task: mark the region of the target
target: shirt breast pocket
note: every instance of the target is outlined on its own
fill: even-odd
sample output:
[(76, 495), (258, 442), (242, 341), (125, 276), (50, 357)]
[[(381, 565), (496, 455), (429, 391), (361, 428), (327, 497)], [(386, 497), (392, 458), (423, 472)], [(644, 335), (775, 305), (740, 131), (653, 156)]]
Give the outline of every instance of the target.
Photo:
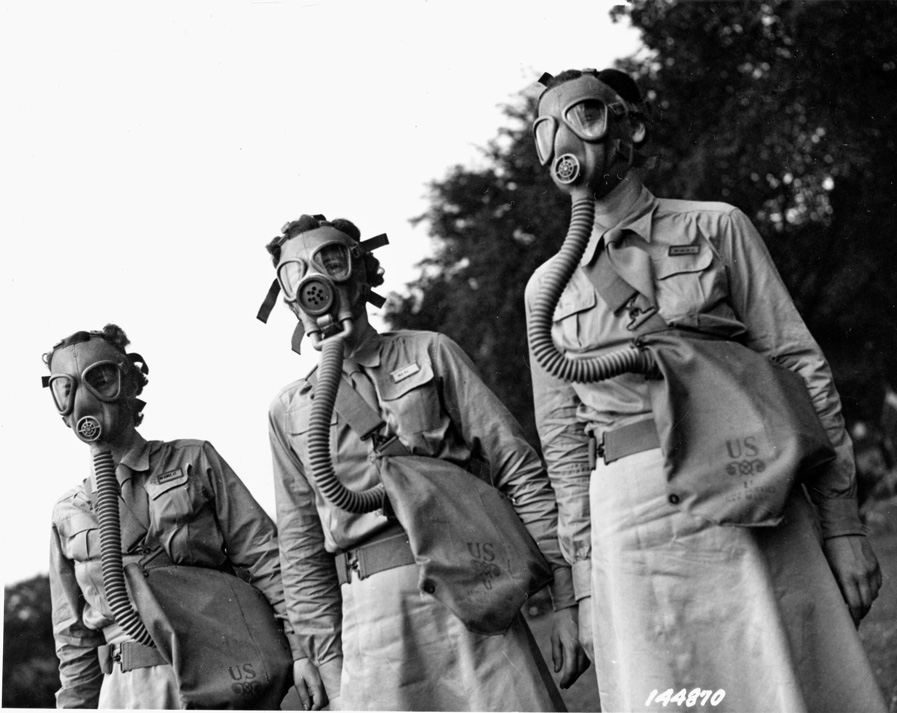
[[(308, 444), (308, 436), (311, 425), (311, 419), (313, 400), (308, 400), (301, 403), (285, 413), (285, 423), (287, 432), (294, 441), (293, 447), (300, 460), (307, 464)], [(338, 456), (336, 444), (336, 435), (334, 427), (337, 423), (337, 414), (335, 408), (329, 417), (331, 440), (330, 452), (334, 460), (338, 460)]]
[(100, 534), (98, 522), (92, 517), (84, 512), (74, 515), (57, 526), (61, 547), (66, 557), (77, 562), (86, 562), (92, 559), (99, 559), (101, 555), (100, 548)]
[[(553, 315), (553, 327), (552, 332), (555, 343), (565, 350), (580, 350), (587, 347), (589, 343), (590, 333), (587, 322), (589, 312), (596, 306), (597, 300), (594, 290), (588, 289), (562, 295)], [(596, 338), (592, 333), (591, 338)]]
[[(418, 434), (439, 429), (443, 422), (442, 410), (436, 381), (431, 363), (428, 359), (416, 362), (417, 369), (397, 380), (392, 374), (378, 384), (383, 407), (387, 411), (389, 424), (401, 436)], [(406, 367), (398, 371), (406, 371), (410, 369)]]
[(191, 471), (194, 464), (188, 463), (174, 470), (151, 476), (144, 485), (149, 499), (152, 533), (176, 564), (218, 564), (222, 541), (216, 525), (211, 502), (199, 483), (191, 482)]
[(681, 316), (703, 312), (712, 304), (717, 272), (714, 268), (714, 254), (707, 242), (701, 239), (686, 245), (673, 245), (665, 244), (656, 246), (651, 255), (655, 275), (656, 297), (658, 306), (662, 314), (669, 319)]

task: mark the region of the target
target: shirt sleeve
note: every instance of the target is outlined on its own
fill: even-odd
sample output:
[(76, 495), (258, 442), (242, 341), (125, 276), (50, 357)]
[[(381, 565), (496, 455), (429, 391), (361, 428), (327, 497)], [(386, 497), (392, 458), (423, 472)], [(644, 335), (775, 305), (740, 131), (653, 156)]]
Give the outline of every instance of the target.
[[(558, 532), (560, 547), (565, 558), (572, 565), (573, 583), (577, 600), (590, 595), (591, 521), (589, 501), (589, 488), (590, 470), (586, 424), (578, 418), (580, 399), (572, 385), (554, 377), (544, 370), (530, 349), (530, 362), (532, 375), (535, 418), (550, 481), (556, 494), (559, 515)], [(527, 286), (526, 295), (527, 323), (536, 292), (536, 277)]]
[(846, 432), (840, 401), (829, 365), (796, 309), (761, 237), (749, 219), (739, 210), (733, 209), (721, 230), (721, 251), (730, 273), (730, 301), (732, 308), (748, 330), (750, 347), (770, 357), (804, 377), (812, 401), (836, 454), (835, 460), (808, 483), (808, 491), (818, 510), (823, 536), (827, 538), (843, 535), (865, 534), (859, 517), (856, 496), (855, 465), (851, 440)]
[(282, 574), (288, 616), (306, 651), (325, 677), (328, 695), (339, 695), (339, 681), (327, 681), (326, 671), (339, 671), (342, 661), (341, 631), (342, 619), (342, 605), (334, 559), (325, 549), (324, 535), (315, 503), (317, 498), (306, 477), (303, 465), (289, 445), (286, 429), (286, 411), (280, 399), (275, 399), (269, 411), (269, 434), (271, 447)]
[(202, 465), (213, 491), (217, 518), (225, 543), (230, 562), (248, 573), (250, 583), (263, 593), (273, 607), (276, 616), (283, 624), (284, 631), (289, 642), (294, 660), (306, 657), (305, 651), (290, 624), (287, 614), (281, 575), (276, 530), (273, 522), (242, 481), (210, 443), (203, 443), (201, 451)]
[(518, 423), (500, 400), (483, 382), (475, 366), (455, 342), (443, 335), (437, 335), (433, 357), (438, 375), (442, 378), (442, 391), (447, 411), (473, 454), (482, 458), (489, 464), (493, 485), (510, 496), (519, 516), (551, 565), (554, 575), (551, 592), (555, 610), (575, 605), (570, 567), (561, 554), (557, 538), (557, 507), (554, 493), (538, 455), (526, 440)]
[(51, 596), (53, 629), (56, 652), (59, 662), (60, 688), (56, 693), (57, 708), (97, 708), (103, 678), (96, 649), (105, 642), (100, 632), (86, 628), (81, 617), (85, 602), (76, 580), (73, 562), (64, 555), (55, 524), (51, 535), (49, 579)]

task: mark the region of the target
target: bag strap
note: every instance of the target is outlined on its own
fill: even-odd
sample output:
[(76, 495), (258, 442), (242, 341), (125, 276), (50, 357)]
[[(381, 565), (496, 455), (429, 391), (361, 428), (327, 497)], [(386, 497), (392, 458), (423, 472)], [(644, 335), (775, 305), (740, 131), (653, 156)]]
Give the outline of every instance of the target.
[(582, 269), (598, 293), (611, 310), (615, 316), (621, 316), (624, 310), (629, 310), (630, 322), (626, 325), (628, 330), (640, 335), (665, 329), (669, 326), (659, 313), (657, 307), (645, 296), (622, 278), (614, 268), (604, 250), (598, 250), (598, 256), (593, 265)]
[[(377, 432), (385, 425), (385, 421), (380, 416), (355, 389), (343, 375), (341, 379), (335, 402), (334, 408), (337, 412), (359, 436), (363, 440), (373, 439), (374, 449), (378, 454), (393, 456), (410, 454), (395, 434), (390, 437), (378, 437)], [(312, 373), (306, 379), (315, 387), (317, 382), (316, 374)]]

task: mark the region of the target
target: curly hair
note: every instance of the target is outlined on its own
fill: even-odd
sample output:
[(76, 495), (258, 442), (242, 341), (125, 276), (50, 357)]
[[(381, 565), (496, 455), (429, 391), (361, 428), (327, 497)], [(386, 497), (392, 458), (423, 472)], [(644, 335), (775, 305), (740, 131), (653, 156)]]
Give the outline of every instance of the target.
[(88, 341), (93, 338), (101, 338), (125, 357), (121, 365), (123, 377), (126, 383), (134, 384), (134, 420), (135, 426), (140, 425), (143, 419), (143, 410), (145, 403), (136, 397), (140, 395), (148, 382), (148, 367), (140, 355), (126, 352), (126, 347), (131, 343), (123, 329), (116, 324), (108, 323), (102, 330), (80, 331), (74, 333), (56, 343), (50, 350), (42, 355), (42, 359), (49, 371), (53, 355), (57, 350)]
[[(348, 236), (356, 243), (361, 242), (361, 233), (355, 224), (346, 218), (338, 218), (332, 221), (328, 221), (319, 215), (315, 216), (303, 214), (296, 220), (288, 222), (282, 230), (283, 234), (274, 238), (265, 247), (271, 256), (273, 265), (277, 266), (280, 260), (282, 246), (286, 241), (306, 232), (325, 226), (330, 226)], [(371, 287), (378, 287), (384, 283), (384, 271), (377, 257), (370, 253), (365, 252), (363, 256), (366, 282)]]

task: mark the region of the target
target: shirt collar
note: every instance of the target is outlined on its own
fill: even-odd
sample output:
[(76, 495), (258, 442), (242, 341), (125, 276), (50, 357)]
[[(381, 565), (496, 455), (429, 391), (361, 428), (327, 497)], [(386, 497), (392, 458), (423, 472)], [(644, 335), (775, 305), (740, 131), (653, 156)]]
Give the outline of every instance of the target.
[[(150, 453), (150, 444), (135, 430), (130, 444), (116, 468), (116, 477), (120, 484), (130, 480), (135, 473), (146, 472), (150, 469), (149, 457)], [(97, 488), (95, 474), (91, 472), (89, 480), (91, 490), (95, 492)]]
[(149, 444), (139, 433), (135, 431), (131, 444), (128, 450), (121, 458), (120, 464), (125, 466), (133, 472), (143, 472), (148, 471), (150, 467), (149, 458), (150, 449)]
[(596, 208), (596, 213), (591, 236), (581, 261), (581, 265), (587, 265), (593, 261), (596, 252), (603, 243), (604, 236), (612, 228), (631, 231), (637, 234), (647, 242), (651, 242), (653, 226), (653, 215), (657, 205), (657, 200), (649, 190), (638, 180), (624, 182), (603, 201), (600, 209)]
[(366, 368), (373, 368), (380, 365), (381, 336), (370, 324), (366, 324), (364, 329), (355, 347), (348, 358)]

